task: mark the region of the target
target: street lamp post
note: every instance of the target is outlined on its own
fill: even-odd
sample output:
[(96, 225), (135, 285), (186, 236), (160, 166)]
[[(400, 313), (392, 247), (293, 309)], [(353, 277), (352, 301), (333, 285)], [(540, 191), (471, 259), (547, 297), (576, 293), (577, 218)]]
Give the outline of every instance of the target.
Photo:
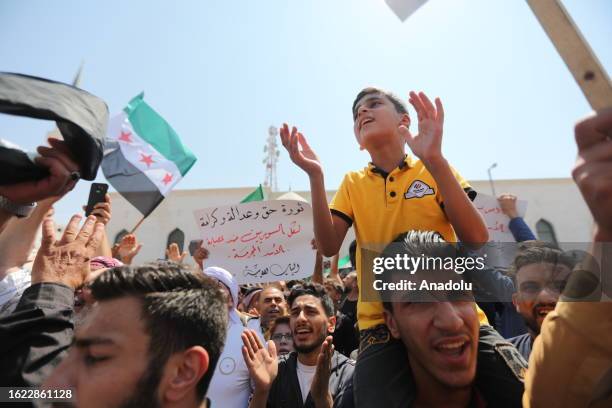
[(494, 197), (497, 197), (495, 190), (494, 183), (492, 177), (491, 170), (497, 167), (497, 163), (493, 163), (487, 170), (490, 184), (492, 193)]
[(493, 163), (487, 170), (487, 173), (489, 173), (489, 182), (491, 185), (491, 192), (493, 193), (493, 197), (497, 198), (497, 194), (495, 194), (495, 186), (493, 183), (493, 178), (491, 175), (491, 170), (492, 170), (497, 167), (497, 163)]

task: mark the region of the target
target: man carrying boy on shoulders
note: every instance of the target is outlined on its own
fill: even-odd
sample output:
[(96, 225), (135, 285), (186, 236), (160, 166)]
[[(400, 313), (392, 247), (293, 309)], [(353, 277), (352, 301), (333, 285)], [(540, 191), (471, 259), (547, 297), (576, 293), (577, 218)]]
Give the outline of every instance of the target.
[[(360, 148), (368, 151), (372, 160), (364, 170), (347, 173), (330, 206), (326, 199), (322, 165), (304, 137), (296, 128), (284, 124), (280, 131), (282, 142), (294, 163), (307, 173), (310, 180), (315, 236), (319, 250), (327, 257), (338, 252), (349, 227), (354, 225), (357, 242), (357, 268), (360, 297), (358, 305), (358, 323), (360, 331), (360, 352), (354, 378), (356, 406), (399, 406), (404, 399), (404, 389), (389, 389), (390, 380), (405, 364), (405, 350), (399, 342), (391, 338), (383, 316), (383, 307), (372, 288), (373, 276), (370, 259), (362, 259), (366, 249), (381, 250), (399, 234), (411, 230), (431, 230), (440, 233), (447, 243), (460, 241), (471, 246), (479, 246), (488, 241), (488, 233), (484, 221), (471, 201), (476, 195), (467, 182), (449, 165), (441, 150), (444, 116), (441, 100), (437, 97), (434, 105), (424, 93), (411, 92), (409, 101), (415, 109), (419, 120), (418, 134), (414, 135), (408, 130), (411, 122), (405, 104), (391, 93), (375, 88), (366, 88), (359, 93), (353, 104), (354, 133)], [(419, 160), (406, 155), (405, 144), (409, 145), (412, 152)], [(485, 315), (479, 310), (479, 320), (486, 323)]]

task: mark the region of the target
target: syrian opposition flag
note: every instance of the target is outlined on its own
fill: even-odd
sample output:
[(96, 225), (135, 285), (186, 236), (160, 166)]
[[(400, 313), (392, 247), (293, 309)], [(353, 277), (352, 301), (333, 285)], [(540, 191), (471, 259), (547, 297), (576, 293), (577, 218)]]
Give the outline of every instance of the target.
[(244, 203), (258, 201), (263, 201), (264, 199), (264, 192), (262, 188), (261, 183), (256, 189), (240, 201), (240, 203)]
[(144, 93), (142, 93), (130, 101), (127, 107), (119, 114), (111, 119), (108, 126), (106, 147), (102, 167), (103, 173), (110, 184), (146, 217), (153, 211), (185, 175), (195, 163), (196, 158), (190, 150), (182, 144), (178, 136), (168, 123), (143, 100)]

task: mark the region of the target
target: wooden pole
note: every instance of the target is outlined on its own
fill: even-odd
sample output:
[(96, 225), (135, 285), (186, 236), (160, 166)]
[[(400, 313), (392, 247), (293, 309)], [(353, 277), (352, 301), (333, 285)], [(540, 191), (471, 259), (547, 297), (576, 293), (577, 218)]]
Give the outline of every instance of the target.
[(605, 108), (612, 107), (612, 84), (606, 72), (568, 13), (559, 0), (526, 0), (560, 55), (571, 72), (592, 108), (597, 111)]
[(130, 234), (134, 234), (134, 233), (140, 226), (146, 218), (146, 217), (143, 216), (142, 218), (135, 226), (130, 232)]

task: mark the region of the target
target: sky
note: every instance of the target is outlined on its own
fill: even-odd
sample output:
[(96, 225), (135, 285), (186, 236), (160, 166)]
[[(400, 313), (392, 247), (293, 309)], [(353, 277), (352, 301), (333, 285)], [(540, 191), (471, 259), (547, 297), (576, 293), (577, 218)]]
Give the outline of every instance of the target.
[[(144, 90), (146, 99), (173, 127), (199, 160), (177, 187), (183, 189), (256, 186), (264, 180), (263, 150), (269, 126), (285, 122), (299, 126), (324, 165), (326, 189), (336, 189), (346, 171), (361, 169), (370, 160), (366, 152), (360, 151), (352, 132), (351, 104), (358, 91), (368, 85), (382, 86), (407, 100), (409, 90), (418, 90), (441, 98), (445, 108), (443, 154), (468, 180), (486, 179), (489, 165), (497, 163), (491, 174), (497, 179), (569, 177), (576, 153), (572, 125), (591, 111), (588, 103), (525, 1), (491, 0), (430, 0), (403, 23), (382, 0), (297, 0), (117, 1), (32, 1), (0, 0), (0, 71), (16, 72), (70, 82), (83, 62), (81, 87), (105, 100), (112, 116), (120, 111), (132, 97)], [(566, 0), (562, 1), (608, 73), (612, 66), (612, 3), (608, 0)], [(50, 122), (0, 115), (0, 136), (32, 151), (55, 125)], [(292, 164), (283, 150), (278, 163), (278, 190), (305, 190), (309, 186), (306, 174)], [(90, 182), (83, 182), (56, 206), (60, 222), (86, 203)], [(97, 181), (105, 182), (101, 170)]]

